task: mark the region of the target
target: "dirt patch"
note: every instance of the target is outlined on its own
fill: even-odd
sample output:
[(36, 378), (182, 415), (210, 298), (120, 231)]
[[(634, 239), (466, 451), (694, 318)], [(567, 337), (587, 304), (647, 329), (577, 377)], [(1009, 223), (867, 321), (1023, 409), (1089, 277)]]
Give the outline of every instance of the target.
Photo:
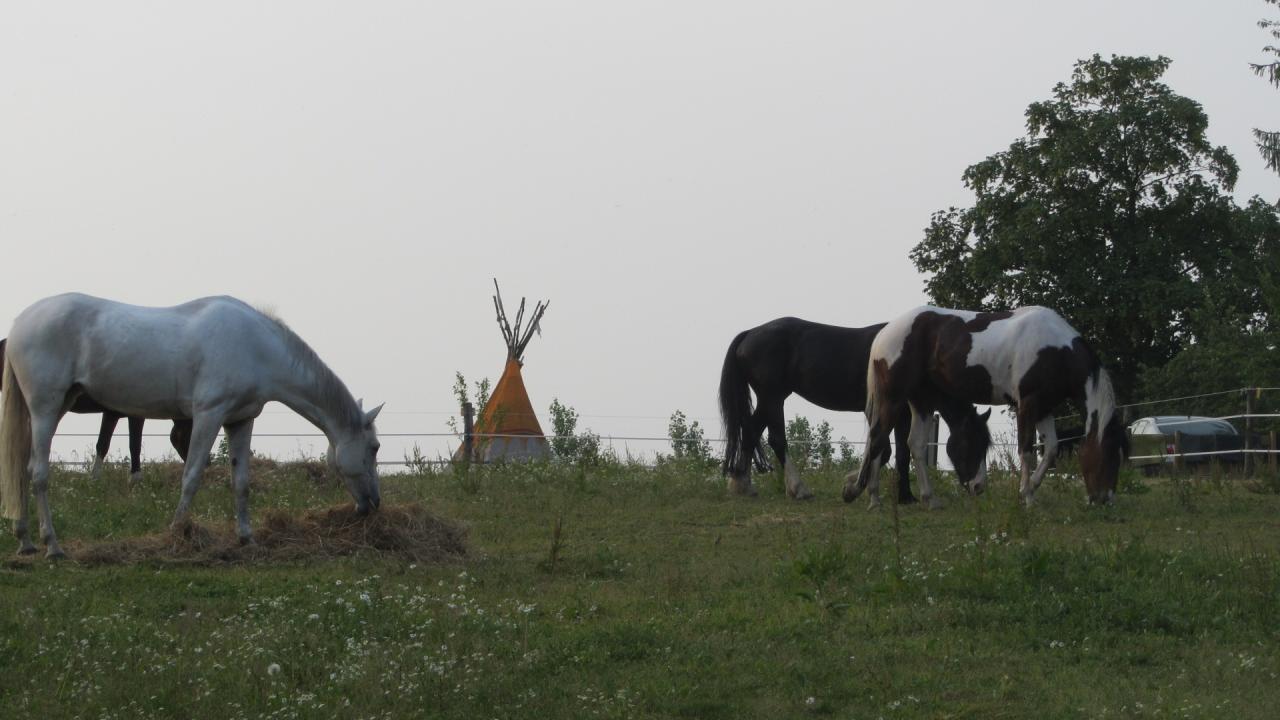
[(184, 529), (113, 541), (90, 543), (70, 543), (65, 548), (72, 559), (88, 565), (109, 565), (155, 563), (166, 564), (211, 565), (294, 560), (346, 556), (364, 552), (377, 553), (424, 563), (455, 561), (467, 557), (466, 529), (462, 526), (434, 515), (417, 503), (386, 507), (366, 516), (358, 516), (351, 504), (309, 511), (299, 516), (282, 511), (270, 511), (254, 532), (254, 544), (241, 545), (232, 525), (219, 528), (192, 525)]

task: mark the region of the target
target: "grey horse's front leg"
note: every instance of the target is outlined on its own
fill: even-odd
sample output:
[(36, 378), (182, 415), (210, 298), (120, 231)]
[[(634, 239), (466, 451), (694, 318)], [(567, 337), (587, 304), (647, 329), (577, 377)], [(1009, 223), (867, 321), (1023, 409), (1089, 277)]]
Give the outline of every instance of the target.
[(191, 443), (184, 469), (181, 495), (176, 509), (171, 528), (177, 530), (183, 530), (188, 521), (190, 506), (208, 462), (210, 452), (215, 440), (225, 412), (201, 412), (193, 420)]

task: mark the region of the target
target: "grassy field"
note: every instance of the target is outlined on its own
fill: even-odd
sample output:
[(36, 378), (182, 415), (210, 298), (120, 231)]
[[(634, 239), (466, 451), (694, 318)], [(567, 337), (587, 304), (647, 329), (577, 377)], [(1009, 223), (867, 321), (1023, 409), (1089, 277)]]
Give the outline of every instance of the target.
[[(173, 565), (114, 566), (8, 561), (0, 569), (0, 716), (20, 718), (219, 717), (670, 718), (1056, 718), (1101, 717), (1273, 718), (1280, 701), (1280, 497), (1239, 481), (1141, 481), (1127, 476), (1115, 507), (1085, 508), (1081, 483), (1058, 476), (1047, 481), (1034, 510), (1019, 507), (1008, 475), (977, 501), (960, 495), (949, 479), (941, 484), (948, 507), (930, 513), (916, 506), (874, 511), (840, 502), (837, 472), (806, 475), (819, 498), (802, 504), (784, 499), (775, 479), (764, 477), (760, 498), (729, 497), (715, 470), (672, 465), (651, 469), (613, 465), (591, 470), (542, 466), (472, 469), (469, 473), (402, 475), (383, 479), (386, 503), (417, 501), (469, 527), (470, 559), (437, 566), (382, 556), (208, 567)], [(161, 531), (178, 496), (174, 469), (157, 465), (132, 489), (119, 469), (95, 485), (79, 473), (59, 473), (52, 494), (61, 538), (69, 545)], [(282, 466), (255, 475), (255, 518), (267, 508), (313, 509), (342, 501), (344, 493), (301, 469)], [(210, 479), (195, 502), (201, 523), (227, 524), (233, 504), (222, 473)]]

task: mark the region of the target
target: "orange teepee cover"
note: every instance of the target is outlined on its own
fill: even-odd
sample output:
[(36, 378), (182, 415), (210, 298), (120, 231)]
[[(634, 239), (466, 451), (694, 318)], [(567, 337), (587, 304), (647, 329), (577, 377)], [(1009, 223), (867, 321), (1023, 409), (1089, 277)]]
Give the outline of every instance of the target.
[(513, 358), (508, 358), (502, 375), (492, 393), (475, 427), (476, 434), (527, 435), (543, 437), (544, 434), (531, 403), (521, 373), (521, 364)]

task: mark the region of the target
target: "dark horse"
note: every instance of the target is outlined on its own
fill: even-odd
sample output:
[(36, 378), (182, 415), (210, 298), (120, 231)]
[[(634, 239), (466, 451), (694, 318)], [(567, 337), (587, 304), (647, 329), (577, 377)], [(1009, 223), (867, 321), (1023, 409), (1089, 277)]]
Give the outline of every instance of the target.
[[(783, 467), (788, 495), (799, 500), (812, 497), (793, 462), (788, 461), (783, 402), (793, 393), (827, 410), (864, 412), (866, 403), (868, 358), (873, 340), (884, 324), (858, 328), (831, 326), (786, 316), (738, 334), (730, 344), (724, 362), (720, 384), (720, 407), (727, 438), (723, 472), (730, 476), (730, 489), (741, 494), (756, 494), (750, 476), (751, 464), (763, 472), (770, 469), (760, 442), (762, 431), (769, 430), (768, 442)], [(895, 426), (897, 444), (896, 465), (899, 477), (899, 502), (908, 503), (917, 501), (910, 491), (908, 474), (909, 456), (905, 440), (911, 417), (904, 412)], [(886, 443), (881, 462), (888, 460), (889, 449)], [(754, 391), (756, 402), (754, 409), (750, 392)]]
[[(924, 306), (891, 321), (876, 338), (870, 356), (872, 385), (868, 400), (868, 447), (872, 450), (888, 441), (888, 426), (897, 422), (904, 406), (909, 406), (915, 419), (939, 405), (966, 403), (1013, 405), (1017, 411), (1018, 445), (1021, 457), (1021, 493), (1028, 506), (1057, 451), (1057, 438), (1053, 410), (1068, 400), (1079, 407), (1085, 419), (1084, 437), (1078, 453), (1089, 502), (1110, 502), (1114, 496), (1119, 467), (1129, 447), (1109, 377), (1097, 356), (1074, 328), (1049, 308), (1030, 306), (1002, 312), (976, 312)], [(851, 501), (869, 484), (875, 489), (875, 462), (868, 462), (855, 481), (851, 477), (844, 488), (844, 500)], [(922, 467), (920, 474), (921, 495), (927, 499), (932, 490)], [(1037, 465), (1035, 447), (1036, 433), (1044, 439), (1044, 456)], [(986, 461), (970, 489), (976, 494), (982, 490)], [(920, 461), (913, 427), (913, 455)]]
[[(102, 463), (109, 450), (112, 437), (119, 420), (125, 416), (103, 407), (87, 395), (80, 395), (68, 410), (78, 414), (102, 413), (103, 416), (96, 448), (96, 453), (92, 473), (93, 478), (97, 479), (100, 475)], [(128, 417), (130, 458), (131, 462), (131, 476), (135, 481), (139, 478), (141, 470), (140, 461), (142, 435), (144, 419), (139, 417)], [(170, 434), (171, 444), (185, 462), (187, 450), (189, 446), (192, 423), (188, 420), (176, 420)], [(0, 339), (0, 367), (3, 367), (6, 339)], [(3, 391), (2, 379), (0, 381), (0, 391)]]

